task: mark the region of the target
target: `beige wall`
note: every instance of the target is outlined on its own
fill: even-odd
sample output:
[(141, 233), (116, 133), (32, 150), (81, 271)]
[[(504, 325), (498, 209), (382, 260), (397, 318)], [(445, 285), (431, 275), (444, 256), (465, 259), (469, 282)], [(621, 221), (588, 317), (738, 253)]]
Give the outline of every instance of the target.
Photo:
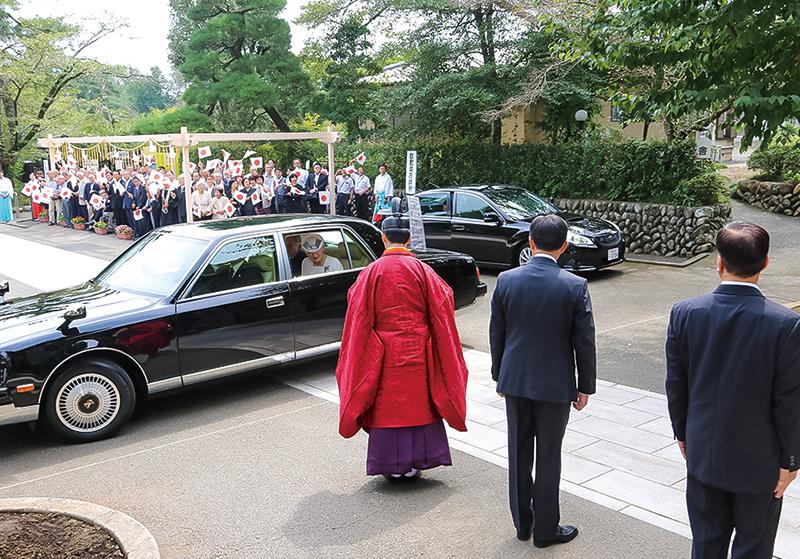
[[(547, 135), (535, 125), (542, 117), (544, 109), (535, 105), (530, 105), (525, 107), (518, 107), (512, 110), (511, 114), (502, 119), (502, 131), (501, 140), (503, 144), (528, 143), (547, 143)], [(644, 127), (643, 123), (633, 123), (623, 128), (620, 123), (611, 121), (611, 103), (602, 101), (601, 113), (595, 116), (592, 122), (606, 129), (620, 131), (623, 135), (641, 140)], [(663, 126), (659, 121), (650, 124), (648, 132), (648, 139), (665, 139), (666, 135)]]

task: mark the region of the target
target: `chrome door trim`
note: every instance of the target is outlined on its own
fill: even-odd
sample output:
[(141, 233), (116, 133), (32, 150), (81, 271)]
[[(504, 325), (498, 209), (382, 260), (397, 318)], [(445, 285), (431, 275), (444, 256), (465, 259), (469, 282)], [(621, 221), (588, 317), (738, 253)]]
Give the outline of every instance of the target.
[(153, 394), (174, 389), (180, 388), (184, 385), (180, 376), (176, 376), (147, 384), (148, 394)]
[(200, 383), (256, 369), (273, 365), (290, 362), (294, 359), (295, 352), (291, 351), (251, 360), (201, 371), (182, 376), (184, 386)]
[(337, 341), (306, 349), (295, 352), (295, 360), (299, 360), (331, 353), (340, 349), (341, 341)]

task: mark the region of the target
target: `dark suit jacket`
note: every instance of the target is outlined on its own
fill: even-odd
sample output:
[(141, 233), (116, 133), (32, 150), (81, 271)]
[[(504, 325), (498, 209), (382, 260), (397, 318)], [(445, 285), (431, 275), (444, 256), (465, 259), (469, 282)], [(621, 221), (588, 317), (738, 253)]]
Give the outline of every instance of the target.
[(706, 484), (734, 492), (749, 493), (772, 491), (777, 481), (779, 467), (795, 470), (800, 466), (800, 315), (767, 299), (754, 286), (720, 285), (714, 292), (678, 303), (672, 308), (666, 346), (667, 368), (666, 386), (670, 415), (676, 439), (687, 442), (688, 472)]
[[(305, 186), (305, 190), (308, 194), (309, 198), (318, 199), (317, 193), (309, 193), (315, 188), (319, 191), (323, 191), (327, 190), (328, 186), (328, 176), (324, 174), (320, 173), (318, 178), (316, 174), (312, 172), (308, 176), (307, 181)], [(316, 185), (315, 183), (318, 179), (318, 181)]]
[[(550, 402), (566, 403), (576, 400), (578, 391), (587, 394), (595, 393), (596, 371), (595, 330), (587, 281), (560, 268), (552, 259), (536, 256), (528, 264), (500, 274), (491, 303), (490, 338), (493, 379), (498, 382), (497, 391), (509, 395)], [(578, 376), (576, 385), (576, 364)]]

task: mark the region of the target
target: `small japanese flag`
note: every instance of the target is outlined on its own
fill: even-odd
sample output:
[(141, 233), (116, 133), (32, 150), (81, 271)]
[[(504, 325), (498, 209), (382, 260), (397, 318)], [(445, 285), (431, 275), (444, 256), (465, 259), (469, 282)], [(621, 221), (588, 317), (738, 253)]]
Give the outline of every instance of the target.
[(151, 175), (151, 181), (159, 183), (163, 181), (164, 177), (161, 173), (157, 172)]
[(33, 193), (32, 191), (31, 199), (33, 203), (38, 203), (36, 204), (42, 203), (40, 194), (38, 191), (34, 191)]
[(272, 191), (270, 185), (265, 183), (261, 187), (262, 192), (264, 197), (267, 198), (271, 198), (272, 196)]
[(65, 186), (60, 190), (60, 195), (62, 199), (68, 199), (72, 196), (72, 192), (69, 187)]
[(90, 198), (89, 202), (96, 211), (104, 207), (105, 207), (102, 197), (95, 193)]
[(233, 173), (231, 174), (237, 175), (241, 174), (243, 167), (242, 160), (229, 160), (227, 164), (229, 170)]
[(303, 190), (295, 185), (292, 185), (290, 189), (291, 194), (296, 196), (297, 195), (304, 195), (305, 193)]
[(353, 165), (349, 165), (349, 166), (345, 168), (346, 173), (350, 175), (352, 175), (356, 173), (356, 170), (354, 166)]
[(50, 193), (47, 189), (43, 189), (39, 194), (39, 200), (33, 200), (37, 202), (37, 203), (48, 204), (51, 202), (51, 197)]
[(364, 164), (366, 160), (366, 156), (364, 152), (362, 152), (357, 155), (355, 159), (356, 161), (359, 165), (363, 165)]
[(211, 146), (205, 146), (203, 147), (199, 147), (198, 150), (198, 157), (199, 159), (203, 159), (211, 156), (212, 155), (212, 151), (210, 147)]
[(207, 162), (205, 168), (206, 171), (210, 171), (216, 168), (218, 164), (222, 162), (218, 159), (212, 159)]
[(151, 196), (155, 197), (159, 191), (161, 187), (159, 183), (151, 182), (148, 186), (148, 190), (151, 195)]
[(135, 210), (134, 210), (133, 214), (136, 221), (142, 220), (144, 217), (143, 210), (139, 209)]
[(242, 159), (248, 158), (249, 157), (256, 154), (257, 153), (251, 150), (247, 150), (243, 156)]
[(258, 192), (256, 191), (251, 194), (250, 198), (252, 202), (254, 205), (260, 203), (261, 200)]
[(190, 173), (194, 172), (197, 166), (196, 164), (192, 162), (188, 162), (187, 164), (187, 168)]
[(225, 207), (224, 210), (226, 214), (226, 216), (230, 218), (234, 215), (236, 210), (234, 205), (229, 201)]
[(252, 157), (250, 158), (251, 168), (261, 168), (263, 165), (263, 158), (261, 157)]
[(231, 154), (225, 150), (224, 149), (220, 151), (222, 151), (223, 159), (223, 163), (227, 163), (228, 159), (229, 159)]
[(34, 184), (31, 182), (27, 182), (24, 186), (21, 191), (22, 194), (28, 197), (31, 197), (32, 193), (34, 193), (36, 189)]
[(328, 205), (330, 201), (330, 199), (328, 191), (319, 191), (318, 194), (319, 199), (319, 203), (322, 205)]
[(247, 199), (247, 195), (242, 191), (241, 190), (237, 190), (233, 195), (234, 200), (241, 204), (245, 203)]
[(163, 187), (166, 192), (170, 192), (171, 191), (175, 188), (177, 187), (178, 183), (177, 181), (170, 181), (168, 180), (163, 183)]

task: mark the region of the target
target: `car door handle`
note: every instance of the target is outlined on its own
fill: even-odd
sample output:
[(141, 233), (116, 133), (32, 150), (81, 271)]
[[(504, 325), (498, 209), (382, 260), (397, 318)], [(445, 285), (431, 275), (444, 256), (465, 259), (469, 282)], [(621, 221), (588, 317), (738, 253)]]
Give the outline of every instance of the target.
[(283, 296), (278, 296), (276, 297), (270, 298), (266, 300), (266, 308), (275, 308), (283, 306), (285, 304)]
[(461, 225), (453, 225), (452, 228), (453, 231), (463, 231), (465, 230), (465, 226)]

